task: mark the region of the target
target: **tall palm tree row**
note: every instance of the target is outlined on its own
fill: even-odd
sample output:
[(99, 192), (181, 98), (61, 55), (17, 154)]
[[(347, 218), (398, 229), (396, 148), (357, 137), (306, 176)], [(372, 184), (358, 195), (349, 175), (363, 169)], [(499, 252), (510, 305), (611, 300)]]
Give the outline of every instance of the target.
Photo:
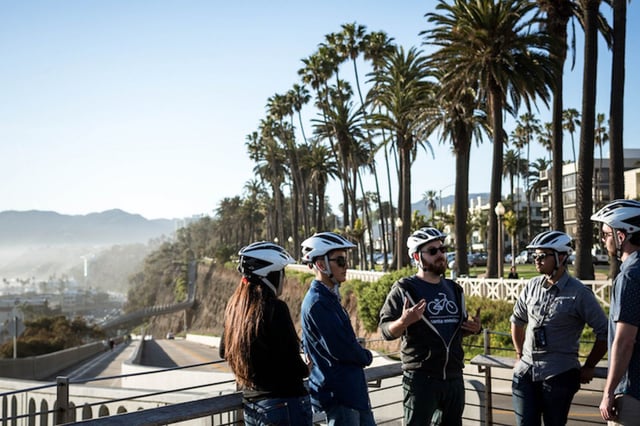
[[(303, 59), (298, 82), (287, 92), (270, 97), (267, 101), (265, 119), (261, 120), (257, 131), (247, 136), (246, 145), (259, 183), (270, 192), (260, 200), (271, 200), (274, 209), (263, 209), (263, 224), (252, 226), (249, 234), (284, 240), (290, 235), (298, 246), (300, 238), (309, 233), (338, 227), (358, 237), (363, 259), (374, 260), (363, 240), (366, 234), (372, 241), (373, 218), (377, 216), (369, 207), (375, 202), (385, 247), (390, 238), (406, 239), (411, 231), (411, 170), (420, 148), (432, 154), (429, 138), (437, 133), (440, 143), (450, 143), (456, 159), (455, 235), (468, 236), (468, 173), (473, 142), (481, 143), (483, 134), (490, 136), (493, 150), (489, 202), (492, 207), (501, 199), (503, 177), (524, 177), (528, 203), (540, 184), (527, 173), (530, 146), (535, 136), (553, 152), (551, 167), (562, 167), (562, 126), (573, 136), (577, 126), (581, 127), (579, 172), (586, 173), (583, 155), (593, 152), (595, 122), (586, 132), (584, 98), (582, 119), (576, 114), (557, 117), (557, 108), (562, 112), (561, 83), (567, 48), (567, 25), (573, 17), (585, 28), (606, 31), (606, 23), (598, 12), (599, 0), (564, 1), (490, 0), (439, 0), (433, 12), (425, 14), (429, 29), (420, 33), (423, 45), (434, 53), (427, 55), (415, 47), (405, 49), (381, 31), (368, 33), (365, 27), (356, 23), (343, 24), (339, 32), (327, 34), (314, 53)], [(342, 187), (341, 221), (327, 222), (330, 212), (325, 195), (327, 184), (336, 179)], [(497, 269), (497, 218), (490, 213), (487, 236), (489, 256), (487, 276), (496, 276)], [(504, 113), (517, 116), (522, 105), (525, 109), (512, 136), (515, 149), (504, 156), (505, 134)], [(542, 127), (531, 112), (541, 102), (547, 107), (553, 93), (553, 122)], [(390, 201), (384, 201), (379, 186), (379, 169), (374, 155), (382, 149)], [(309, 118), (314, 130), (310, 138), (301, 114), (309, 103), (315, 110), (315, 116)], [(456, 240), (457, 259), (466, 259), (466, 237)], [(553, 224), (562, 216), (561, 201), (553, 197)], [(373, 175), (376, 187), (372, 195), (363, 183), (366, 174)], [(366, 84), (362, 85), (358, 67), (363, 62), (369, 66)], [(355, 83), (353, 87), (345, 79), (343, 65), (351, 66)], [(398, 181), (397, 210), (393, 207), (392, 179)], [(552, 175), (550, 192), (561, 191), (561, 180)], [(386, 228), (395, 222), (404, 224), (397, 234)], [(403, 267), (408, 260), (401, 249), (396, 264)], [(467, 273), (467, 265), (460, 261), (459, 273)], [(519, 152), (527, 146), (527, 159), (523, 160)], [(596, 76), (585, 72), (585, 80), (594, 81)], [(248, 205), (257, 206), (255, 196)], [(590, 43), (585, 52), (596, 49)], [(283, 191), (288, 187), (288, 201)]]
[[(489, 203), (494, 207), (502, 197), (503, 148), (504, 144), (503, 112), (516, 113), (522, 101), (530, 111), (532, 103), (540, 98), (546, 105), (549, 99), (549, 89), (558, 70), (555, 61), (551, 58), (552, 40), (548, 33), (539, 30), (540, 16), (535, 13), (535, 5), (529, 1), (521, 0), (496, 1), (492, 0), (454, 0), (450, 3), (440, 0), (436, 6), (436, 12), (427, 14), (427, 21), (434, 27), (422, 33), (426, 36), (424, 42), (435, 45), (439, 49), (433, 56), (450, 71), (443, 80), (445, 86), (452, 87), (468, 86), (470, 81), (477, 80), (479, 96), (486, 99), (493, 149)], [(489, 215), (487, 277), (497, 277), (498, 257), (503, 253), (497, 253), (497, 216)]]

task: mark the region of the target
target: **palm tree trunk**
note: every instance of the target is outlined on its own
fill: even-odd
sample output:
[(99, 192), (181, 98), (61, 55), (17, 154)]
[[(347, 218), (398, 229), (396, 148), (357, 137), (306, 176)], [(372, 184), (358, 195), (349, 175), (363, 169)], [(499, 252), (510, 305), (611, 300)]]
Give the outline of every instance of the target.
[[(613, 0), (613, 37), (612, 78), (611, 87), (609, 135), (610, 143), (609, 186), (610, 200), (624, 198), (624, 168), (623, 145), (624, 99), (626, 42), (626, 30), (627, 0)], [(614, 257), (610, 259), (609, 277), (614, 278), (619, 271), (619, 261)]]
[(498, 253), (498, 220), (493, 210), (501, 199), (503, 160), (503, 137), (502, 108), (502, 95), (495, 84), (490, 84), (489, 103), (491, 124), (493, 139), (493, 152), (489, 202), (490, 206), (489, 217), (489, 223), (487, 240), (488, 252), (488, 259), (486, 276), (489, 278), (496, 278), (498, 274), (498, 259), (502, 254)]
[(600, 0), (585, 0), (585, 35), (583, 85), (582, 119), (577, 184), (577, 200), (576, 211), (577, 223), (576, 278), (584, 280), (594, 280), (594, 272), (591, 254), (591, 248), (593, 244), (593, 225), (590, 219), (593, 208), (593, 184), (595, 117), (597, 70), (597, 26), (596, 21)]
[(467, 245), (467, 226), (469, 188), (469, 172), (471, 141), (471, 135), (464, 135), (464, 140), (459, 140), (459, 145), (460, 149), (456, 151), (456, 177), (454, 201), (455, 208), (454, 212), (455, 220), (454, 228), (456, 239), (456, 266), (458, 274), (463, 275), (469, 275), (469, 267), (467, 259), (468, 246)]

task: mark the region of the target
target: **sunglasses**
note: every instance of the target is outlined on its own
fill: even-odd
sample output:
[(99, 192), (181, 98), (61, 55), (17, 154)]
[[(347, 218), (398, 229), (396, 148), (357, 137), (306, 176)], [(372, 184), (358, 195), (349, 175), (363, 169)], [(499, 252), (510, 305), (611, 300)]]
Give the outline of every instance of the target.
[(543, 261), (545, 258), (546, 257), (551, 255), (551, 253), (546, 253), (542, 252), (544, 253), (533, 253), (531, 256), (534, 261)]
[(330, 258), (327, 260), (336, 262), (336, 264), (340, 267), (344, 267), (347, 265), (347, 261), (346, 257), (342, 256), (339, 256), (335, 258)]
[(447, 247), (443, 245), (443, 246), (438, 247), (434, 247), (421, 251), (421, 253), (428, 254), (431, 256), (433, 256), (437, 254), (439, 252), (444, 254), (447, 250)]

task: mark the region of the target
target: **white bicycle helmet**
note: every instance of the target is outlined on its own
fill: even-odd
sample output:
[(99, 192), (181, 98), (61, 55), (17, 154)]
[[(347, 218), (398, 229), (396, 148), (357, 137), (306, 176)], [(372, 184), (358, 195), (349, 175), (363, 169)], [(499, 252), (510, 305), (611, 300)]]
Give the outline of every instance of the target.
[(302, 263), (307, 264), (312, 263), (317, 258), (326, 255), (328, 252), (339, 249), (351, 249), (357, 246), (341, 235), (331, 232), (320, 232), (322, 233), (317, 233), (303, 241), (301, 245), (302, 249)]
[(239, 262), (238, 271), (248, 278), (253, 276), (257, 277), (277, 295), (282, 283), (284, 276), (282, 272), (287, 265), (295, 263), (295, 261), (286, 250), (276, 244), (266, 241), (256, 242), (244, 247), (238, 252), (239, 258)]
[(437, 229), (430, 227), (423, 227), (413, 232), (408, 238), (407, 243), (409, 257), (412, 257), (414, 253), (418, 252), (421, 246), (432, 241), (437, 240), (443, 241), (446, 239), (446, 235)]
[(611, 202), (592, 215), (590, 220), (604, 223), (614, 229), (622, 231), (628, 234), (632, 234), (640, 231), (640, 202), (635, 200), (618, 199)]
[(564, 232), (556, 231), (544, 231), (535, 236), (534, 238), (527, 247), (527, 249), (550, 249), (560, 253), (571, 254), (572, 250), (571, 244), (572, 238)]

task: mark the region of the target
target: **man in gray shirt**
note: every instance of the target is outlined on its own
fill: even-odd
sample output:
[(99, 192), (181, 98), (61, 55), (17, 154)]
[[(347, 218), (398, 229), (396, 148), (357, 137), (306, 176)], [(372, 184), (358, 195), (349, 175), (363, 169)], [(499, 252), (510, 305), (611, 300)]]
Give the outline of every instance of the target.
[[(518, 426), (540, 425), (542, 417), (545, 426), (566, 424), (571, 402), (581, 383), (589, 383), (593, 377), (595, 367), (607, 351), (607, 318), (593, 293), (579, 281), (568, 274), (566, 266), (571, 250), (571, 237), (560, 231), (547, 231), (537, 235), (526, 248), (535, 251), (533, 258), (537, 271), (543, 274), (530, 280), (522, 291), (514, 306), (511, 322), (511, 333), (518, 361), (515, 365), (512, 384), (514, 409)], [(596, 335), (596, 340), (582, 368), (578, 359), (579, 340), (586, 323), (593, 328)]]

